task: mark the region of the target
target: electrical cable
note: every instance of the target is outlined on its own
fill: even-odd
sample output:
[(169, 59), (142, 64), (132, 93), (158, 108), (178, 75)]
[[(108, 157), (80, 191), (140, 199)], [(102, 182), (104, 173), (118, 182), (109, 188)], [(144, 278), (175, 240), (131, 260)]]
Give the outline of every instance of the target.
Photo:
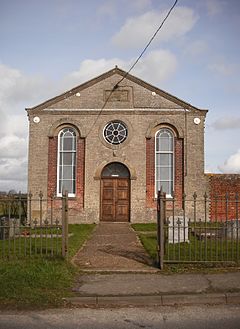
[(99, 112), (92, 125), (89, 131), (86, 135), (85, 138), (89, 137), (88, 136), (91, 132), (97, 121), (106, 105), (112, 94), (117, 87), (117, 85), (115, 85), (110, 91), (110, 92), (104, 103)]
[(176, 5), (178, 1), (179, 0), (175, 0), (174, 4), (172, 6), (169, 10), (167, 14), (160, 25), (152, 36), (147, 44), (138, 57), (127, 72), (126, 73), (121, 79), (114, 87), (118, 86), (119, 83), (123, 81), (136, 65), (139, 61), (156, 36), (168, 18), (172, 11)]
[(99, 112), (90, 129), (86, 136), (87, 137), (91, 132), (93, 128), (101, 114), (111, 96), (115, 89), (117, 89), (120, 82), (121, 83), (123, 81), (136, 65), (144, 54), (156, 36), (163, 26), (166, 21), (170, 15), (172, 11), (177, 4), (178, 0), (175, 0), (174, 4), (172, 6), (169, 10), (168, 12), (159, 26), (150, 39), (147, 44), (142, 51), (130, 68), (125, 74), (114, 86), (110, 92), (103, 105)]

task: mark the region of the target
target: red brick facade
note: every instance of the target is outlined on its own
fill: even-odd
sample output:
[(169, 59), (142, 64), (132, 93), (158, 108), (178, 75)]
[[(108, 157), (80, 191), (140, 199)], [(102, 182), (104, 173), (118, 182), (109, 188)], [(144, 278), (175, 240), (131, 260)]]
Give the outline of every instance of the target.
[[(75, 209), (76, 211), (80, 210), (84, 208), (84, 179), (85, 157), (85, 140), (81, 138), (78, 138), (77, 143), (77, 157), (76, 161), (77, 165), (76, 172), (76, 197), (72, 198), (69, 198), (69, 209)], [(51, 196), (56, 194), (57, 188), (57, 158), (58, 136), (53, 137), (49, 138), (48, 155), (48, 195), (49, 201)], [(61, 207), (61, 199), (55, 201), (55, 207)]]
[(56, 136), (49, 138), (48, 151), (48, 198), (56, 194), (57, 184), (57, 153), (58, 137)]
[[(156, 208), (155, 191), (155, 138), (146, 139), (146, 204), (147, 208)], [(176, 200), (175, 206), (181, 209), (182, 207), (182, 202), (184, 185), (183, 154), (183, 139), (175, 137), (174, 160), (175, 165), (174, 172), (175, 170), (174, 184), (175, 201)]]
[(174, 190), (176, 201), (176, 205), (178, 208), (182, 208), (182, 204), (184, 188), (184, 163), (183, 158), (184, 154), (183, 145), (183, 139), (177, 138), (175, 138), (175, 173)]
[(232, 219), (239, 219), (240, 213), (240, 203), (239, 199), (240, 185), (240, 175), (230, 174), (229, 175), (225, 174), (209, 174), (209, 188), (211, 204), (210, 209), (210, 216), (211, 220), (217, 221), (224, 221)]

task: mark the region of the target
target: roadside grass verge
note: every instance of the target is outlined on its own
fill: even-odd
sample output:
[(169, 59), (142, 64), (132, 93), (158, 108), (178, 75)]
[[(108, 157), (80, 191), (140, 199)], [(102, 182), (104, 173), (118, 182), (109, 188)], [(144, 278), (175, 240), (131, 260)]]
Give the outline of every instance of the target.
[(5, 260), (0, 260), (0, 308), (5, 308), (28, 309), (35, 308), (58, 307), (63, 305), (63, 297), (74, 295), (71, 291), (71, 286), (79, 270), (73, 266), (70, 261), (77, 251), (89, 237), (94, 229), (95, 225), (79, 224), (81, 225), (69, 225), (69, 233), (74, 233), (69, 238), (69, 260), (64, 260), (62, 257), (58, 256), (52, 258), (47, 256), (28, 256), (24, 258)]

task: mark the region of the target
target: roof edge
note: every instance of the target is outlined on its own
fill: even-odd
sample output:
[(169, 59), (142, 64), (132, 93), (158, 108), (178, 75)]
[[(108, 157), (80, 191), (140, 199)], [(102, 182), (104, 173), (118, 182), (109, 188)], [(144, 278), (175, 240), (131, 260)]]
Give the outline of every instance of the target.
[[(183, 100), (147, 82), (139, 78), (134, 76), (119, 68), (116, 65), (114, 68), (102, 74), (68, 90), (35, 106), (24, 109), (28, 112), (36, 110), (40, 110), (46, 107), (64, 99), (70, 96), (75, 94), (75, 93), (93, 85), (106, 78), (111, 76), (116, 73), (117, 73), (123, 77), (128, 79), (135, 83), (139, 84), (144, 87), (150, 90), (155, 92), (159, 95), (187, 109), (204, 112), (205, 114), (209, 111), (206, 109), (202, 109), (198, 108)], [(120, 84), (121, 87), (121, 83), (126, 79), (123, 79)]]
[(46, 107), (44, 106), (47, 105), (48, 105), (66, 98), (66, 96), (70, 96), (76, 92), (85, 88), (100, 81), (106, 77), (110, 76), (115, 73), (116, 68), (114, 68), (96, 77), (89, 80), (62, 93), (39, 104), (35, 106), (27, 108), (25, 108), (26, 111), (38, 109)]

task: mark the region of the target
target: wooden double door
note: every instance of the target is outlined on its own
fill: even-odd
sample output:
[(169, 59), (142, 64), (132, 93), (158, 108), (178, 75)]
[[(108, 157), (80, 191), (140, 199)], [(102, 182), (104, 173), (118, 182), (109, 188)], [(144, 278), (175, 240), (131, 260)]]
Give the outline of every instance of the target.
[(130, 178), (122, 178), (118, 177), (116, 178), (110, 177), (108, 178), (101, 178), (101, 221), (118, 222), (128, 222), (130, 218)]

